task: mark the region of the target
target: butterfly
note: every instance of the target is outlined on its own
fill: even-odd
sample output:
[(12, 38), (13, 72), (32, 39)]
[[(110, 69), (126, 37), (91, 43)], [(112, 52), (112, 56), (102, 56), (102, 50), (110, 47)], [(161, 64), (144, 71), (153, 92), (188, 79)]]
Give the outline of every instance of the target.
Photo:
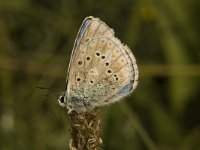
[(124, 97), (128, 95), (136, 88), (138, 81), (138, 69), (135, 58), (128, 46), (124, 45), (119, 39), (115, 37), (114, 32), (111, 28), (98, 18), (90, 16), (85, 18), (80, 28), (74, 44), (69, 65), (68, 70), (66, 82), (66, 91), (61, 94), (58, 99), (60, 105), (65, 107), (69, 110), (75, 110), (78, 112), (83, 112), (90, 111), (94, 109), (102, 106), (111, 104), (119, 101)]

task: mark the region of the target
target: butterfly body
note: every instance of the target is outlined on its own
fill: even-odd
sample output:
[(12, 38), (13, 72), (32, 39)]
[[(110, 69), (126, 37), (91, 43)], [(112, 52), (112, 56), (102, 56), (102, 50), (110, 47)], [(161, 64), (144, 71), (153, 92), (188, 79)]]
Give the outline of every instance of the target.
[(69, 110), (75, 110), (81, 112), (89, 111), (97, 107), (110, 104), (118, 101), (125, 96), (129, 94), (135, 89), (137, 85), (138, 75), (138, 71), (135, 59), (131, 51), (128, 47), (121, 43), (121, 41), (114, 36), (114, 31), (98, 18), (87, 17), (83, 22), (76, 39), (74, 45), (69, 66), (68, 71), (67, 81), (66, 88), (66, 92), (64, 96), (64, 102)]

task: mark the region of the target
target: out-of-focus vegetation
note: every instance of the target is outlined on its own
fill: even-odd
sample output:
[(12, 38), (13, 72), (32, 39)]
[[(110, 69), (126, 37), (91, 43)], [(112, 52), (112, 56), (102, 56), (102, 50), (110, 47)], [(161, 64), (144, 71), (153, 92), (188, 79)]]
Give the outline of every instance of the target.
[(50, 96), (46, 98), (45, 95), (49, 91), (42, 91), (35, 88), (36, 86), (55, 87), (64, 90), (68, 64), (71, 52), (72, 46), (81, 23), (86, 16), (92, 15), (100, 18), (107, 23), (110, 27), (114, 28), (117, 36), (132, 49), (138, 63), (140, 74), (138, 88), (132, 95), (122, 102), (102, 109), (102, 127), (103, 149), (108, 150), (154, 150), (158, 149), (165, 150), (200, 150), (200, 63), (200, 0), (183, 0), (179, 1), (173, 0), (120, 0), (116, 1), (112, 0), (87, 0), (83, 1), (79, 0), (0, 0), (0, 149), (3, 150), (58, 150), (67, 149), (70, 136), (69, 125), (66, 112), (58, 106), (55, 96)]

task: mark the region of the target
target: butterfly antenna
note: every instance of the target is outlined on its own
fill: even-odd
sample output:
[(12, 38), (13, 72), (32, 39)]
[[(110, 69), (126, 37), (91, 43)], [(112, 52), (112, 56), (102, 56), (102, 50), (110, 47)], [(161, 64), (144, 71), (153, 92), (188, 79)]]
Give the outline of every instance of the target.
[[(47, 90), (53, 92), (53, 95), (54, 93), (57, 97), (59, 94), (60, 93), (61, 93), (58, 89), (54, 88), (42, 87), (37, 86), (36, 88), (38, 89)], [(45, 95), (48, 97), (48, 94)]]

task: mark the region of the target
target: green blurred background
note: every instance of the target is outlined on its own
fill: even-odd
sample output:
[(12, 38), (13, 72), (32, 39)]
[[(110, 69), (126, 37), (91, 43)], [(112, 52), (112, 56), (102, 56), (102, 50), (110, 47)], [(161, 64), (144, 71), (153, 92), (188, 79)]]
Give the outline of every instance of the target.
[(100, 18), (115, 30), (117, 36), (131, 48), (137, 60), (140, 74), (138, 87), (132, 95), (121, 102), (102, 109), (102, 125), (103, 150), (200, 150), (200, 47), (200, 0), (137, 0), (100, 0), (102, 1), (91, 0), (0, 0), (0, 149), (3, 150), (62, 150), (67, 149), (70, 136), (69, 125), (69, 121), (67, 115), (67, 111), (58, 106), (55, 96), (44, 96), (52, 92), (40, 90), (35, 88), (37, 86), (52, 87), (64, 90), (68, 64), (74, 40), (81, 24), (84, 18), (91, 15)]

